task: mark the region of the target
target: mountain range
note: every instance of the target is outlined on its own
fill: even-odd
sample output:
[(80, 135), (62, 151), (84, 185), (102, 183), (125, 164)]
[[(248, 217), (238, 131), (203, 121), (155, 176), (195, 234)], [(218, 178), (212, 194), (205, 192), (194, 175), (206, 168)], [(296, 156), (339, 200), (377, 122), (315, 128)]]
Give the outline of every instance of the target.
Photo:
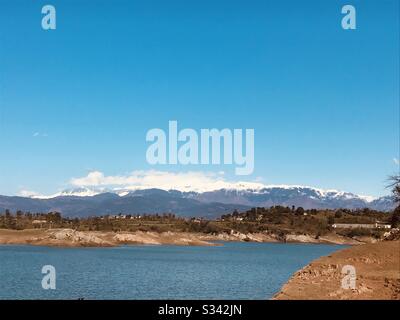
[(138, 214), (173, 213), (181, 216), (190, 217), (194, 216), (212, 218), (237, 210), (243, 211), (253, 207), (269, 207), (275, 205), (302, 207), (306, 209), (316, 208), (317, 209), (328, 208), (332, 209), (343, 208), (351, 209), (364, 208), (386, 211), (392, 210), (394, 206), (391, 196), (385, 196), (376, 198), (361, 196), (352, 193), (334, 190), (324, 190), (303, 186), (267, 186), (258, 188), (221, 189), (203, 192), (153, 189), (123, 190), (100, 190), (85, 188), (66, 190), (52, 197), (41, 197), (0, 196), (0, 213), (7, 209), (14, 211), (19, 210), (33, 212), (41, 212), (60, 211), (64, 216), (75, 217), (83, 217), (110, 214)]

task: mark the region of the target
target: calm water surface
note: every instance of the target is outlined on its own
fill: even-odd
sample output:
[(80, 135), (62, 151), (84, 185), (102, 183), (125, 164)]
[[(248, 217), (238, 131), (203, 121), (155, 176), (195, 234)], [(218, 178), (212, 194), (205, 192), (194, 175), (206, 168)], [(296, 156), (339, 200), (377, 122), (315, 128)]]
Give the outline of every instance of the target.
[[(76, 299), (80, 298), (91, 299), (267, 299), (272, 297), (290, 277), (293, 273), (315, 259), (344, 247), (337, 245), (305, 244), (277, 244), (265, 243), (227, 242), (223, 246), (207, 247), (171, 246), (126, 246), (110, 248), (64, 248), (25, 246), (0, 246), (0, 299)], [(41, 270), (43, 265), (53, 265), (57, 272), (57, 290), (44, 290), (41, 286), (42, 277)]]

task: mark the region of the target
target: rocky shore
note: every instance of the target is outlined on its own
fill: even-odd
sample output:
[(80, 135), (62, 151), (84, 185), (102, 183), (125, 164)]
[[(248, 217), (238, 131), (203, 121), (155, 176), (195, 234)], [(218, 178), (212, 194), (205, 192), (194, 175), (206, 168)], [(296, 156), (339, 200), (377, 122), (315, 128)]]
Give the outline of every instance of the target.
[(231, 241), (264, 242), (311, 243), (342, 244), (355, 245), (373, 241), (373, 239), (355, 239), (341, 236), (334, 234), (324, 236), (317, 239), (309, 235), (302, 235), (288, 234), (283, 237), (278, 235), (261, 232), (257, 233), (245, 233), (236, 232), (212, 234), (181, 232), (145, 232), (141, 231), (131, 232), (112, 232), (90, 231), (78, 231), (71, 229), (34, 229), (18, 230), (0, 229), (0, 244), (22, 244), (52, 246), (77, 247), (98, 247), (117, 246), (123, 244), (166, 245), (205, 245), (203, 246), (215, 245), (214, 241)]
[(291, 243), (312, 243), (316, 244), (320, 243), (329, 244), (342, 244), (353, 245), (362, 244), (366, 242), (371, 242), (375, 240), (371, 239), (358, 239), (341, 236), (336, 234), (332, 234), (317, 238), (311, 235), (307, 235), (287, 234), (283, 236), (264, 232), (252, 233), (246, 233), (248, 234), (232, 231), (229, 233), (221, 233), (215, 234), (199, 235), (200, 239), (208, 241), (235, 241), (258, 242), (268, 242)]
[[(338, 300), (349, 299), (353, 300), (364, 299), (377, 299), (400, 300), (400, 241), (383, 241), (378, 243), (355, 246), (336, 252), (328, 256), (317, 259), (299, 271), (295, 273), (274, 298), (280, 300), (300, 300), (309, 299)], [(342, 273), (342, 269), (346, 264), (355, 267), (356, 276), (355, 287), (348, 289), (342, 288), (342, 279), (346, 276)]]
[(0, 229), (0, 244), (13, 244), (36, 245), (49, 246), (72, 247), (108, 247), (126, 244), (159, 245), (214, 245), (211, 243), (200, 239), (198, 235), (189, 233), (182, 233), (166, 232), (162, 233), (150, 232), (122, 232), (118, 233), (112, 232), (86, 231), (83, 232), (70, 229), (53, 229), (47, 230), (39, 229), (19, 230), (21, 231)]

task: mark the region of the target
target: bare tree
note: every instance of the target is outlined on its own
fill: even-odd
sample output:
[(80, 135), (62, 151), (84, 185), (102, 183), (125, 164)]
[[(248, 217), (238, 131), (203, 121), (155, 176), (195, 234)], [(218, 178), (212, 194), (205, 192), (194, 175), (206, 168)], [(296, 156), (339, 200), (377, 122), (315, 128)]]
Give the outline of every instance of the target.
[(400, 204), (400, 175), (394, 175), (389, 177), (390, 185), (389, 183), (388, 188), (391, 188), (394, 198), (395, 204), (396, 202), (399, 206)]
[(400, 175), (396, 175), (389, 177), (390, 183), (388, 186), (392, 189), (393, 197), (394, 197), (394, 201), (397, 205), (393, 212), (391, 220), (391, 223), (393, 228), (398, 227), (400, 226)]

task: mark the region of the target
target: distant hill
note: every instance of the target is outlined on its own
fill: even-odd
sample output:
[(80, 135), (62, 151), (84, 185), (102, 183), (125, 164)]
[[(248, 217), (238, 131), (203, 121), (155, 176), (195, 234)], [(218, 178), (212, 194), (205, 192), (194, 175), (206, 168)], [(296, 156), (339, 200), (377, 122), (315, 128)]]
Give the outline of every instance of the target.
[(39, 212), (60, 211), (64, 216), (77, 217), (122, 213), (129, 214), (135, 214), (174, 213), (181, 216), (195, 216), (211, 218), (217, 217), (223, 214), (230, 213), (234, 210), (243, 211), (253, 207), (268, 207), (277, 205), (302, 207), (306, 209), (315, 208), (328, 208), (332, 209), (341, 208), (353, 209), (366, 207), (377, 210), (388, 211), (394, 207), (391, 197), (387, 196), (374, 199), (340, 191), (327, 191), (309, 187), (295, 186), (268, 186), (263, 188), (253, 189), (226, 189), (204, 192), (183, 192), (175, 190), (148, 189), (131, 191), (127, 190), (121, 190), (109, 192), (90, 190), (83, 188), (65, 191), (56, 196), (49, 198), (35, 198), (12, 196), (0, 196), (0, 213), (6, 209)]

